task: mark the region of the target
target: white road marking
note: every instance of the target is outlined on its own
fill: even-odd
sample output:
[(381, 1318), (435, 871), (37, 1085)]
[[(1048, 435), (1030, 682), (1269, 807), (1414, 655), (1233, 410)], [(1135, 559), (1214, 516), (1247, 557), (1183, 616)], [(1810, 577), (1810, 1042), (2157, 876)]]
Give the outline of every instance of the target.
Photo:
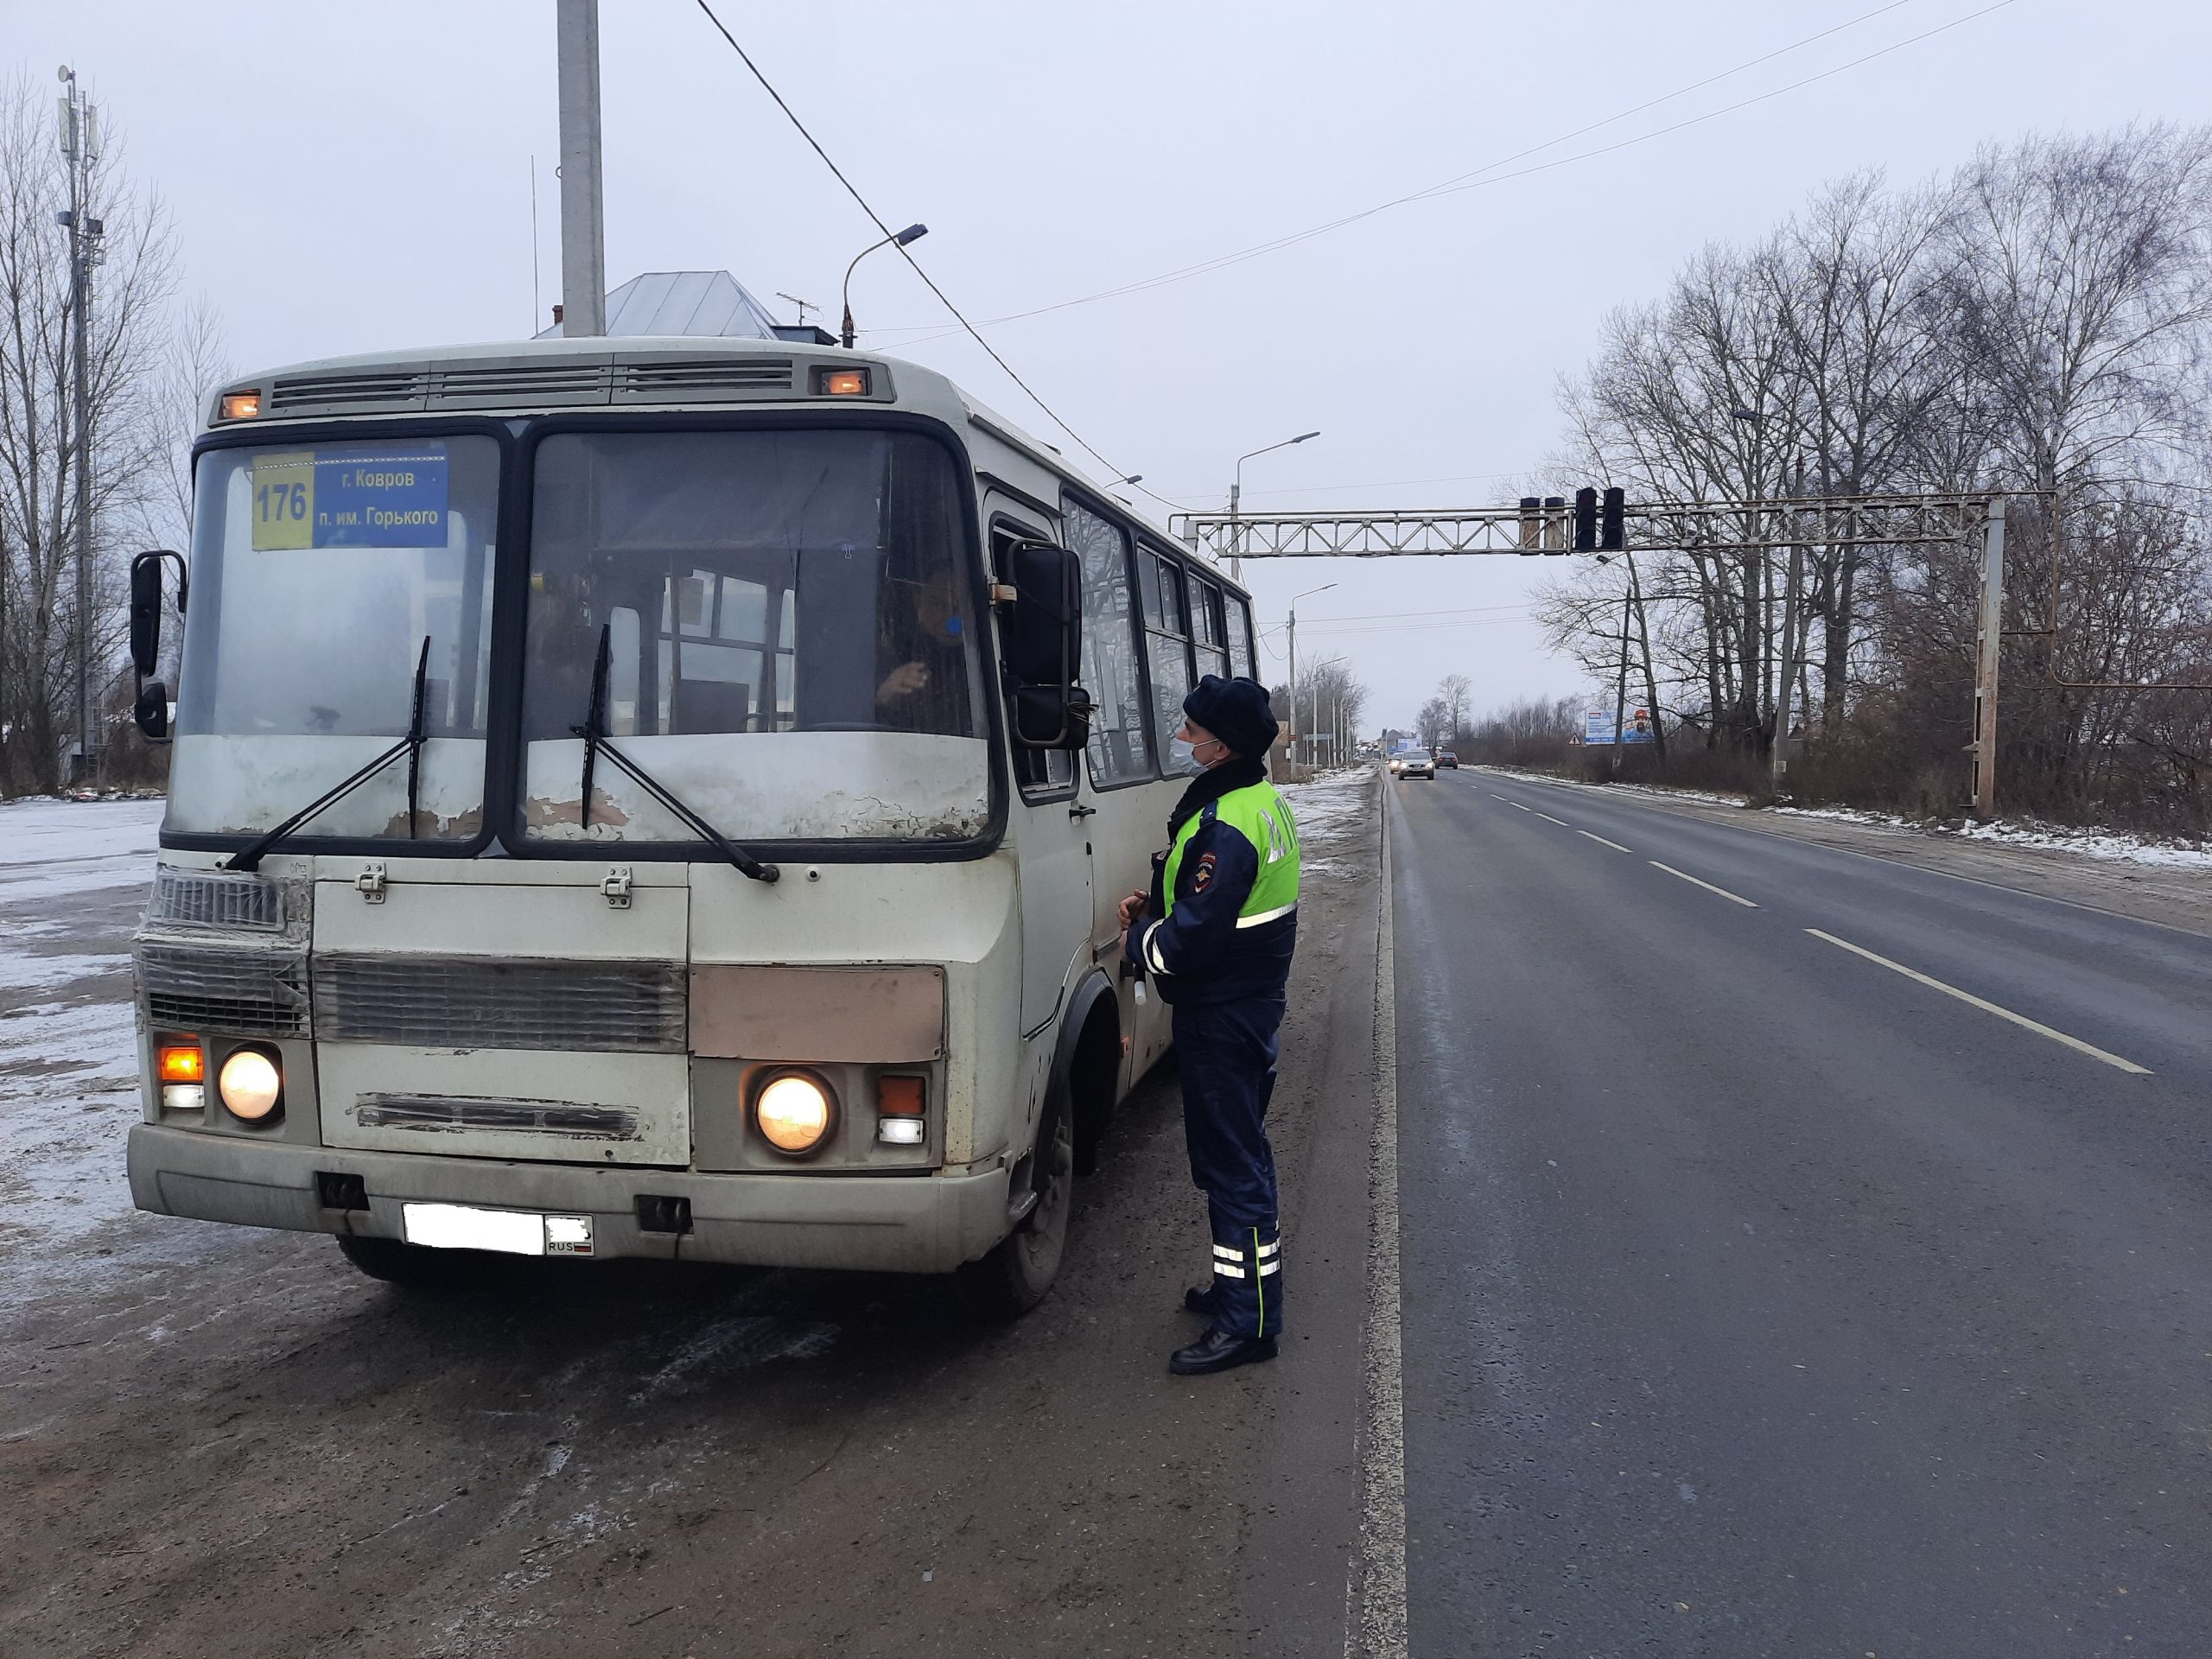
[(1745, 907), (1753, 908), (1759, 907), (1756, 903), (1726, 890), (1655, 860), (1649, 860), (1649, 863), (1654, 867)]
[(1536, 810), (1535, 815), (1561, 827), (1571, 827), (1566, 821), (1559, 819), (1540, 810)]
[(1394, 951), (1389, 804), (1382, 816), (1375, 1026), (1376, 1103), (1370, 1162), (1370, 1211), (1363, 1364), (1364, 1401), (1358, 1435), (1361, 1496), (1359, 1542), (1346, 1586), (1345, 1659), (1404, 1659), (1408, 1650), (1405, 1501), (1398, 1199)]
[(2051, 1039), (2132, 1075), (2152, 1076), (2150, 1070), (2082, 1040), (1818, 929), (1807, 928), (1808, 933), (2004, 1020)]
[[(1506, 803), (1525, 812), (1533, 812), (1534, 810), (1519, 802), (1508, 799)], [(1508, 798), (1501, 797), (1502, 799)]]
[(1631, 853), (1631, 849), (1587, 830), (1578, 830), (1577, 833), (1613, 849), (1626, 854)]

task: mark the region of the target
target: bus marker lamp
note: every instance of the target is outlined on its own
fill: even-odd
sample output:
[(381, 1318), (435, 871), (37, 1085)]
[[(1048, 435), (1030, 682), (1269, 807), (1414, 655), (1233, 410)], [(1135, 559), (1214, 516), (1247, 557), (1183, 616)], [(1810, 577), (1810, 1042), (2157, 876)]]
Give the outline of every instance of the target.
[(924, 1082), (919, 1077), (888, 1076), (878, 1079), (878, 1141), (885, 1145), (920, 1146), (925, 1137)]
[(755, 1102), (754, 1116), (762, 1135), (776, 1150), (795, 1156), (812, 1152), (826, 1139), (833, 1118), (832, 1100), (825, 1085), (809, 1074), (787, 1071), (772, 1079), (760, 1091)]
[(220, 400), (219, 418), (226, 420), (240, 420), (257, 417), (261, 412), (262, 395), (258, 389), (225, 394)]
[(282, 1079), (279, 1066), (270, 1056), (257, 1049), (239, 1049), (228, 1057), (219, 1073), (218, 1091), (223, 1103), (233, 1116), (250, 1123), (270, 1120), (281, 1103)]
[(833, 369), (823, 368), (817, 371), (816, 390), (818, 395), (868, 397), (870, 390), (870, 377), (867, 368)]
[(203, 1111), (205, 1103), (205, 1052), (196, 1044), (164, 1044), (156, 1048), (156, 1071), (160, 1083), (162, 1107), (167, 1111)]

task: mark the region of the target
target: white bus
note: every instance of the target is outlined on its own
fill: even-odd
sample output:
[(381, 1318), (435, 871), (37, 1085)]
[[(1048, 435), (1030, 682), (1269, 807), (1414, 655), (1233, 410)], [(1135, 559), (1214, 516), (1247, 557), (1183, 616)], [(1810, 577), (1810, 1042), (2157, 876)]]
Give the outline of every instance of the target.
[[(215, 396), (195, 450), (195, 512), (177, 689), (144, 685), (140, 724), (175, 747), (156, 880), (135, 950), (144, 1103), (127, 1155), (135, 1203), (154, 1213), (329, 1233), (363, 1270), (401, 1283), (435, 1276), (459, 1249), (933, 1273), (953, 1270), (1015, 1311), (1041, 1297), (1059, 1269), (1073, 1173), (1087, 1166), (1111, 1109), (1167, 1046), (1166, 1011), (1119, 970), (1115, 902), (1141, 884), (1179, 788), (1161, 766), (1194, 676), (1256, 670), (1245, 594), (939, 375), (906, 362), (789, 341), (622, 337), (323, 360), (241, 378)], [(162, 557), (133, 568), (133, 652), (144, 677), (157, 659)]]

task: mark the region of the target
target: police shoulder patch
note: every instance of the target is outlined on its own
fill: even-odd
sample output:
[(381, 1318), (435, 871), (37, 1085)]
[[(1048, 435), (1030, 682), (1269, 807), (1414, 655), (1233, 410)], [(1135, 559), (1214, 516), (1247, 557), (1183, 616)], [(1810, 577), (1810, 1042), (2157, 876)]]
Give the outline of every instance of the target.
[(1213, 875), (1217, 862), (1216, 855), (1209, 850), (1200, 855), (1192, 881), (1192, 890), (1194, 893), (1204, 892), (1209, 885)]

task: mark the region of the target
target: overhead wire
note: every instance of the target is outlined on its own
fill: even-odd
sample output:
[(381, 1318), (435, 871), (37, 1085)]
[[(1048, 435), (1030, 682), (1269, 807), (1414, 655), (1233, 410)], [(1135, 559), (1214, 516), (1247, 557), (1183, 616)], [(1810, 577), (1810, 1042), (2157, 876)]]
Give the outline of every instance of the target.
[(1023, 393), (1095, 461), (1121, 476), (1124, 472), (1087, 441), (1037, 392), (977, 329), (918, 261), (839, 167), (705, 0), (696, 0), (696, 3), (837, 181), (963, 329)]
[[(1514, 180), (1618, 151), (1707, 122), (1828, 79), (2015, 3), (2015, 0), (1997, 0), (1972, 13), (1777, 88), (1635, 137), (1505, 174), (1497, 168), (1736, 75), (1913, 2), (1891, 0), (1885, 4), (1635, 106), (1448, 179), (1337, 218), (1242, 249), (1083, 296), (985, 320), (990, 326), (1020, 321), (1187, 280), (1274, 252), (1410, 204)], [(938, 335), (931, 334), (902, 343), (912, 345)]]

